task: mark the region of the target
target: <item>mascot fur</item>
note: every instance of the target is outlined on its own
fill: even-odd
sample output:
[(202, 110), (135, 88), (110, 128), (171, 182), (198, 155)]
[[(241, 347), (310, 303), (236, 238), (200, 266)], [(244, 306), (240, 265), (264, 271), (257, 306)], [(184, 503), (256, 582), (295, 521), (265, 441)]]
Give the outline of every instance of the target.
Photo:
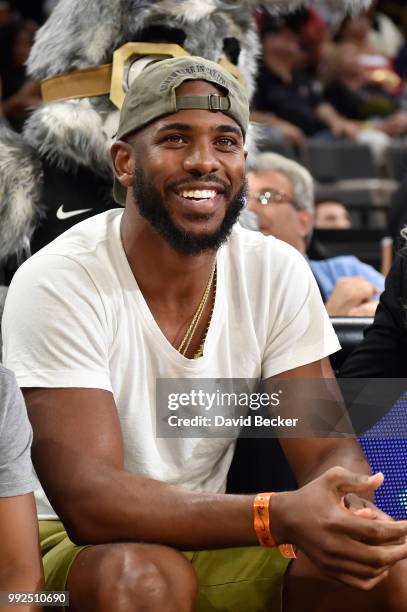
[[(259, 2), (223, 0), (60, 0), (46, 23), (38, 32), (28, 63), (28, 72), (31, 77), (43, 81), (44, 102), (26, 122), (23, 134), (19, 135), (4, 127), (0, 128), (0, 263), (11, 255), (26, 255), (37, 250), (74, 224), (92, 215), (116, 206), (111, 194), (112, 180), (109, 149), (117, 127), (124, 82), (132, 70), (140, 70), (145, 57), (157, 59), (162, 54), (166, 55), (188, 53), (227, 63), (231, 71), (239, 70), (250, 95), (253, 91), (256, 72), (256, 62), (260, 49), (252, 12)], [(294, 10), (308, 3), (303, 0), (268, 0), (261, 4), (271, 12)], [(370, 0), (328, 0), (329, 4), (344, 11), (361, 10), (370, 4)], [(139, 43), (136, 52), (129, 50), (128, 43)]]

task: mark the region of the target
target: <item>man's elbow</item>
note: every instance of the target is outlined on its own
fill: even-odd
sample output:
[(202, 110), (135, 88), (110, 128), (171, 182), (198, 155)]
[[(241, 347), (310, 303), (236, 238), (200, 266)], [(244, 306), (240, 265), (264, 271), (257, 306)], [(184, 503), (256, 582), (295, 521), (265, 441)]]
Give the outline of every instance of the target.
[(82, 508), (79, 503), (75, 511), (59, 513), (61, 519), (69, 538), (74, 544), (79, 546), (101, 544), (109, 542), (109, 528), (103, 515), (101, 508), (90, 507)]

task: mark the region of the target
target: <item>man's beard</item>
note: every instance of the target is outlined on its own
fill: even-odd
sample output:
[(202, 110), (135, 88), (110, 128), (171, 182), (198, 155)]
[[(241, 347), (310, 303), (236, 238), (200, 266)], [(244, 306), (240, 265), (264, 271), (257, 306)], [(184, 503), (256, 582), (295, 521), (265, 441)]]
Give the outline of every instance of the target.
[[(227, 239), (245, 204), (247, 191), (247, 185), (245, 180), (235, 198), (231, 198), (230, 188), (219, 181), (216, 175), (209, 175), (203, 179), (199, 179), (200, 183), (208, 182), (221, 184), (224, 191), (223, 195), (228, 201), (225, 215), (219, 227), (212, 233), (197, 235), (191, 234), (176, 225), (173, 221), (158, 190), (147, 180), (143, 171), (139, 167), (136, 171), (133, 187), (133, 194), (140, 213), (168, 243), (174, 250), (186, 255), (197, 255), (204, 252), (218, 249)], [(209, 219), (209, 215), (198, 215), (201, 220)], [(187, 188), (187, 182), (181, 184)]]

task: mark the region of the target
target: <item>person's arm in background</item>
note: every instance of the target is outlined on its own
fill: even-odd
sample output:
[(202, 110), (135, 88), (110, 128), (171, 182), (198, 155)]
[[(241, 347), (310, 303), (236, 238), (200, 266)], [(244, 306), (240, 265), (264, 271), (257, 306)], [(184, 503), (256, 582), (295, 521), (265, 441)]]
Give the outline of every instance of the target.
[(376, 287), (369, 281), (364, 278), (358, 277), (340, 277), (336, 283), (334, 289), (325, 304), (327, 311), (330, 316), (374, 316), (378, 303), (374, 298), (376, 291)]
[[(0, 366), (0, 592), (7, 593), (28, 591), (33, 592), (44, 590), (44, 582), (39, 543), (37, 516), (33, 493), (35, 482), (30, 455), (30, 450), (32, 435), (23, 399), (13, 374)], [(19, 606), (23, 612), (33, 612), (41, 608), (28, 604)], [(0, 604), (0, 612), (15, 609), (5, 604)]]
[(251, 111), (251, 121), (266, 126), (277, 128), (288, 140), (294, 144), (299, 145), (303, 144), (306, 138), (305, 134), (300, 128), (293, 124), (278, 117), (273, 113), (264, 111)]
[(374, 316), (378, 303), (378, 299), (384, 288), (384, 276), (371, 266), (360, 261), (357, 257), (346, 255), (318, 261), (309, 259), (309, 264), (316, 278), (321, 290), (329, 316)]
[(332, 133), (336, 136), (340, 136), (352, 138), (355, 138), (358, 133), (360, 128), (357, 123), (344, 117), (337, 112), (332, 105), (326, 102), (322, 102), (316, 109), (316, 113), (320, 120), (325, 123)]

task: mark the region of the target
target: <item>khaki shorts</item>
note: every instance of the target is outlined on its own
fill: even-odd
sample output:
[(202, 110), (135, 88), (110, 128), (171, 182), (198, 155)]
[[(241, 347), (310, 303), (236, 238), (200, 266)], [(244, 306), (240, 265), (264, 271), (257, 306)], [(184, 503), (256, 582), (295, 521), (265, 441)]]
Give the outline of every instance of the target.
[[(284, 575), (290, 561), (284, 559), (277, 548), (268, 549), (259, 546), (253, 547), (235, 548), (183, 553), (191, 562), (199, 579), (200, 591), (196, 612), (282, 612), (282, 591)], [(57, 521), (39, 521), (40, 538), (47, 590), (65, 590), (70, 567), (77, 556), (86, 546), (78, 546), (70, 541), (61, 522)]]

